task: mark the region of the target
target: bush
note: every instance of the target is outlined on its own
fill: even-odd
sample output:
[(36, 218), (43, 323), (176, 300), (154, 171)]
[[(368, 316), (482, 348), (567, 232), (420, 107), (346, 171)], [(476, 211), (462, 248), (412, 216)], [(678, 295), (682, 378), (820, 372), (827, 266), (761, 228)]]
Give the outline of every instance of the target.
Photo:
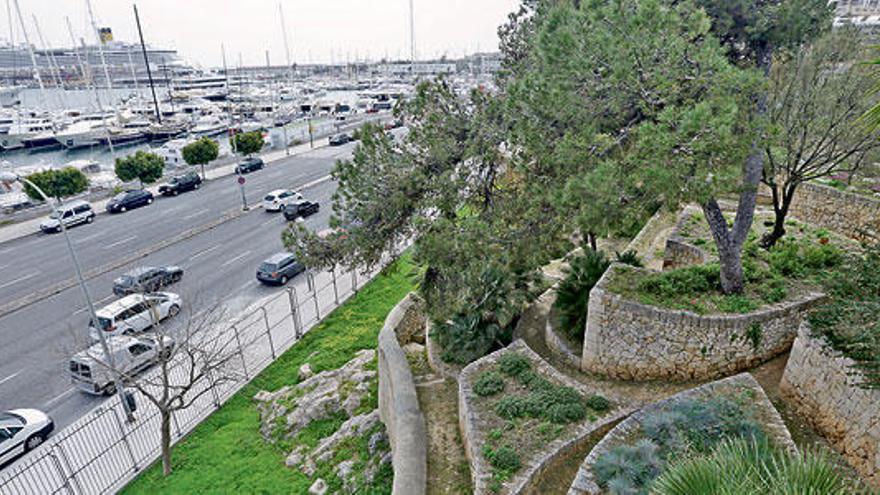
[(498, 361), (498, 366), (501, 372), (509, 376), (514, 377), (520, 376), (523, 372), (531, 370), (531, 363), (527, 358), (517, 353), (507, 352), (500, 357)]
[(626, 264), (635, 267), (643, 267), (642, 261), (634, 250), (628, 250), (622, 253), (616, 252), (616, 261), (620, 263)]
[(610, 263), (601, 252), (589, 251), (586, 255), (573, 258), (565, 272), (566, 276), (560, 283), (557, 292), (557, 296), (554, 306), (560, 331), (565, 335), (574, 340), (581, 341), (585, 330), (590, 291), (606, 271)]
[(664, 463), (658, 453), (658, 446), (649, 440), (642, 439), (633, 446), (623, 445), (615, 447), (598, 458), (591, 468), (599, 485), (613, 494), (624, 494), (647, 493), (647, 487), (662, 471)]
[(531, 391), (549, 390), (553, 390), (555, 386), (550, 382), (530, 369), (519, 374), (519, 381)]
[(473, 385), (474, 392), (479, 396), (484, 397), (494, 395), (502, 391), (505, 385), (503, 377), (496, 372), (492, 371), (487, 371), (479, 374)]
[(599, 412), (603, 412), (609, 410), (611, 405), (609, 400), (599, 395), (592, 395), (586, 399), (585, 404), (588, 408), (594, 411)]
[(793, 494), (808, 493), (818, 495), (841, 495), (854, 492), (831, 462), (823, 456), (808, 452), (800, 455), (794, 455), (773, 446), (766, 440), (753, 440), (738, 439), (724, 442), (711, 454), (671, 465), (652, 485), (652, 492), (661, 495), (712, 495), (720, 493), (788, 493)]
[(579, 421), (586, 417), (586, 411), (582, 403), (563, 403), (553, 404), (547, 407), (543, 415), (550, 422), (559, 424), (568, 423)]
[(509, 420), (519, 418), (525, 416), (529, 411), (529, 403), (527, 398), (516, 395), (510, 395), (502, 398), (496, 403), (495, 410), (499, 417)]
[(770, 250), (768, 262), (772, 271), (786, 277), (801, 278), (808, 277), (824, 270), (839, 265), (843, 258), (843, 252), (832, 244), (824, 244), (805, 238), (801, 239), (783, 238)]
[(517, 471), (521, 466), (521, 462), (518, 453), (508, 446), (502, 446), (497, 449), (488, 451), (487, 457), (491, 465), (496, 469), (502, 472), (512, 473)]
[(646, 292), (664, 298), (672, 298), (715, 291), (720, 287), (720, 270), (718, 264), (697, 265), (652, 275), (646, 277), (637, 284), (639, 292)]

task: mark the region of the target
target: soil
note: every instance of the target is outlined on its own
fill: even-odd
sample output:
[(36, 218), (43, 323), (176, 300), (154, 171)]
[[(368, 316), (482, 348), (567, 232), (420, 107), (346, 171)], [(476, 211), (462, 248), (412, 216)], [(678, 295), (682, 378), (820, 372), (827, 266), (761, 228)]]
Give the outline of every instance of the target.
[[(423, 382), (416, 387), (420, 406), (426, 421), (428, 445), (427, 495), (454, 494), (472, 494), (470, 468), (465, 455), (458, 425), (458, 386), (455, 381), (437, 379)], [(428, 377), (417, 377), (421, 381)]]

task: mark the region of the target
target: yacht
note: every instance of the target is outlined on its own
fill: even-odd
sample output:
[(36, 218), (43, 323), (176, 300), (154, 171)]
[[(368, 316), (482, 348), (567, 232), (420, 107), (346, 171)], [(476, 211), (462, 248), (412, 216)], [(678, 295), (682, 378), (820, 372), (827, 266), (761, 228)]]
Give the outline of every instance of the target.
[(50, 118), (26, 118), (8, 125), (6, 133), (0, 133), (0, 150), (6, 151), (24, 148), (26, 140), (36, 137), (36, 135), (54, 131), (54, 127)]
[(216, 115), (207, 115), (198, 118), (195, 122), (195, 125), (191, 128), (190, 132), (195, 135), (200, 136), (211, 136), (226, 133), (228, 128), (227, 123), (220, 117)]
[(20, 86), (0, 86), (0, 107), (9, 107), (17, 105), (21, 103), (21, 93), (24, 88)]
[(122, 183), (114, 173), (101, 167), (100, 163), (94, 160), (85, 159), (71, 161), (64, 164), (61, 168), (72, 167), (82, 171), (88, 177), (89, 181), (90, 189), (111, 189)]
[(106, 112), (104, 113), (97, 113), (81, 116), (79, 120), (73, 123), (63, 130), (56, 134), (57, 141), (68, 150), (94, 146), (100, 144), (102, 139), (106, 142), (109, 127), (112, 125), (113, 115)]

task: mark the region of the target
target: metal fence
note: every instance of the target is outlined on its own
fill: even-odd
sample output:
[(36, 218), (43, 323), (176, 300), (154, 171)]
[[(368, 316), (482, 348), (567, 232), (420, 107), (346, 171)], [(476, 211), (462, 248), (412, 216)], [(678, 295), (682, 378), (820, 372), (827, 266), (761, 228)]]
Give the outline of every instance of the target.
[[(39, 494), (98, 494), (115, 492), (123, 487), (160, 456), (160, 411), (140, 393), (133, 390), (138, 407), (135, 423), (127, 423), (119, 393), (70, 426), (53, 435), (48, 441), (19, 461), (0, 472), (0, 495)], [(357, 271), (308, 273), (294, 284), (269, 299), (260, 302), (232, 324), (221, 328), (218, 338), (233, 339), (234, 351), (241, 358), (232, 360), (234, 372), (220, 380), (205, 380), (190, 393), (203, 395), (188, 408), (174, 413), (171, 424), (173, 442), (179, 440), (217, 409), (332, 311), (358, 291), (360, 284), (373, 278), (380, 270), (376, 269), (367, 273)]]

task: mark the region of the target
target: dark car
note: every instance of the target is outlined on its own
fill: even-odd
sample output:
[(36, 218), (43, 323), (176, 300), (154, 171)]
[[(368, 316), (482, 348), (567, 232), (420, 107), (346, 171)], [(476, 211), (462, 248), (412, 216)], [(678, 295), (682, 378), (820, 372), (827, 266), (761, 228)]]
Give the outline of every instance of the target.
[(291, 279), (305, 270), (305, 266), (294, 258), (294, 254), (286, 253), (278, 253), (265, 260), (259, 267), (256, 274), (257, 279), (264, 284), (273, 285), (284, 285)]
[(119, 296), (123, 296), (135, 293), (155, 292), (164, 287), (177, 282), (183, 277), (184, 270), (177, 266), (167, 266), (163, 267), (143, 267), (137, 268), (126, 273), (113, 281), (113, 293)]
[(110, 213), (118, 213), (139, 207), (151, 204), (154, 200), (154, 196), (151, 192), (144, 190), (129, 190), (118, 194), (109, 201), (106, 206), (106, 210)]
[(332, 146), (339, 146), (344, 145), (352, 141), (352, 138), (347, 134), (343, 133), (332, 136), (329, 140), (329, 144)]
[(292, 221), (299, 217), (306, 217), (314, 214), (318, 212), (320, 207), (318, 202), (304, 200), (293, 203), (284, 206), (282, 211), (286, 220)]
[(235, 173), (238, 174), (244, 174), (253, 172), (264, 168), (264, 163), (262, 159), (258, 158), (251, 158), (242, 162), (236, 166)]
[(179, 176), (173, 177), (167, 184), (162, 184), (159, 188), (159, 193), (166, 196), (175, 196), (182, 192), (184, 192), (199, 189), (201, 185), (202, 181), (201, 177), (195, 172), (191, 172)]

